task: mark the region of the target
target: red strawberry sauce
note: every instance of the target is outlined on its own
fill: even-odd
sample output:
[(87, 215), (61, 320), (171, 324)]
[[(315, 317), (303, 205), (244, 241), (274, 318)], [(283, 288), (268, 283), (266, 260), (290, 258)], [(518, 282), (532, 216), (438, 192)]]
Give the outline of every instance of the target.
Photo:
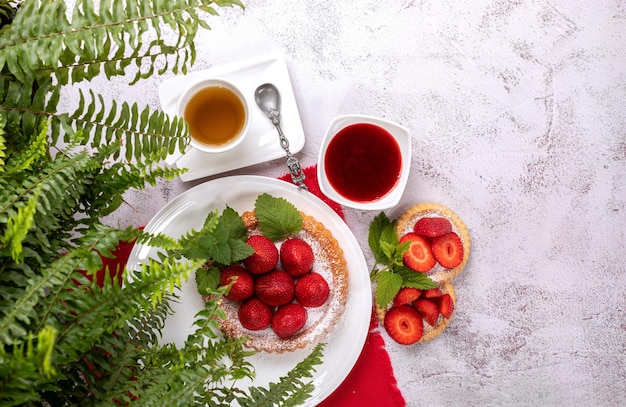
[(329, 143), (324, 160), (325, 172), (330, 184), (341, 195), (347, 199), (357, 202), (370, 202), (384, 197), (398, 182), (402, 167), (402, 160), (400, 148), (394, 137), (384, 129), (376, 125), (365, 123), (360, 123), (348, 126), (339, 131)]

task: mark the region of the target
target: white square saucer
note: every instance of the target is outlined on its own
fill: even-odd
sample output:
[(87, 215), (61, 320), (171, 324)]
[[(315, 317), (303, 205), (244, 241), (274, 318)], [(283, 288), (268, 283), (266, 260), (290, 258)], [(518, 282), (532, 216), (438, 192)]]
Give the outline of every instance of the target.
[(175, 116), (178, 99), (186, 88), (196, 81), (208, 78), (222, 78), (236, 85), (246, 97), (250, 107), (250, 126), (245, 140), (231, 151), (215, 154), (203, 152), (187, 146), (186, 152), (181, 155), (178, 151), (167, 158), (165, 163), (181, 168), (189, 168), (180, 178), (185, 182), (276, 159), (287, 156), (280, 145), (278, 132), (271, 122), (257, 106), (254, 100), (254, 92), (260, 84), (271, 82), (278, 88), (281, 96), (281, 127), (289, 141), (290, 150), (293, 155), (304, 147), (305, 138), (292, 86), (284, 57), (279, 53), (269, 54), (171, 78), (162, 83), (159, 89), (159, 99), (163, 111), (171, 116)]

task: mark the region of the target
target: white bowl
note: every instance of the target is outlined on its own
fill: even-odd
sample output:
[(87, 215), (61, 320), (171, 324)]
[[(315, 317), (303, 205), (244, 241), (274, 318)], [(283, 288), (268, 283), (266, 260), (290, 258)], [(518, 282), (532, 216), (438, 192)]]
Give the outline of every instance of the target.
[(190, 146), (198, 150), (209, 153), (222, 153), (231, 150), (241, 143), (248, 131), (250, 120), (250, 111), (248, 103), (242, 92), (232, 83), (226, 80), (218, 78), (209, 78), (194, 83), (186, 88), (179, 99), (176, 108), (176, 114), (183, 119), (186, 106), (189, 102), (197, 93), (206, 88), (215, 87), (225, 88), (231, 91), (236, 95), (243, 105), (244, 111), (244, 123), (239, 133), (232, 140), (225, 144), (217, 145), (210, 145), (197, 141), (190, 133)]
[[(409, 176), (411, 160), (411, 140), (408, 129), (398, 124), (379, 118), (362, 115), (343, 115), (335, 118), (330, 124), (322, 141), (318, 158), (317, 175), (321, 191), (330, 199), (344, 206), (358, 209), (371, 210), (381, 210), (390, 208), (398, 204), (403, 194)], [(394, 186), (385, 194), (373, 200), (352, 200), (339, 193), (333, 186), (328, 178), (325, 163), (328, 146), (340, 131), (349, 126), (361, 123), (370, 124), (386, 130), (398, 144), (401, 160), (401, 166), (398, 178)]]

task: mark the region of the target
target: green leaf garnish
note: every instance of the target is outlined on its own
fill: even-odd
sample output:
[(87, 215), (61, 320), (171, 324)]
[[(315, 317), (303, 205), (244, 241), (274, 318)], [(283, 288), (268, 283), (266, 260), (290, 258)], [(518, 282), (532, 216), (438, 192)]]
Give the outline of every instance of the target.
[(259, 229), (264, 236), (273, 241), (277, 241), (283, 239), (289, 235), (297, 233), (301, 230), (303, 221), (300, 213), (295, 206), (283, 198), (274, 197), (266, 193), (258, 197), (255, 203), (255, 213), (258, 220)]
[(401, 267), (395, 272), (402, 277), (403, 282), (402, 287), (410, 287), (422, 290), (427, 290), (432, 289), (437, 287), (437, 285), (428, 275), (424, 273), (416, 272), (406, 267)]
[(231, 256), (231, 263), (237, 263), (254, 254), (254, 249), (249, 245), (244, 242), (244, 241), (236, 239), (229, 239), (228, 244), (230, 248)]
[(239, 214), (233, 209), (229, 207), (225, 208), (219, 220), (219, 225), (226, 230), (229, 239), (245, 239), (247, 235), (247, 231), (244, 223)]
[(403, 279), (401, 275), (390, 271), (380, 271), (377, 276), (376, 297), (378, 305), (381, 309), (391, 302), (400, 289), (403, 283)]
[(385, 266), (381, 268), (374, 267), (370, 274), (371, 280), (376, 282), (376, 301), (379, 307), (383, 308), (392, 301), (395, 296), (402, 287), (413, 287), (419, 289), (429, 289), (434, 288), (438, 285), (425, 273), (418, 273), (403, 265), (402, 256), (410, 246), (410, 242), (399, 242), (396, 232), (396, 221), (389, 220), (385, 213), (382, 212), (374, 218), (370, 225), (368, 236), (368, 243), (377, 263)]
[(195, 279), (198, 290), (199, 293), (204, 296), (208, 295), (215, 291), (219, 285), (220, 281), (220, 274), (219, 270), (215, 267), (210, 267), (209, 269), (201, 268), (197, 269), (196, 272)]

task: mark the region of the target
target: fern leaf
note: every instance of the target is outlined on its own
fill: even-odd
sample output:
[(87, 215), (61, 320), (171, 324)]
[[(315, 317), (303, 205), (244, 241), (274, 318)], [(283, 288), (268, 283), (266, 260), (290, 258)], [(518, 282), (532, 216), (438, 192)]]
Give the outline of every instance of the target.
[(45, 157), (48, 151), (48, 133), (48, 126), (45, 124), (26, 150), (18, 154), (11, 156), (7, 162), (6, 171), (8, 174), (20, 172), (31, 168), (34, 163)]
[(6, 140), (4, 137), (5, 133), (6, 135), (5, 128), (5, 121), (4, 116), (0, 115), (0, 173), (4, 172), (5, 170), (5, 163), (4, 159), (6, 158)]
[(78, 108), (70, 115), (60, 115), (51, 119), (61, 122), (55, 127), (62, 128), (71, 133), (82, 129), (88, 135), (91, 145), (95, 148), (101, 146), (103, 142), (108, 143), (119, 140), (124, 144), (120, 153), (128, 161), (136, 160), (141, 161), (148, 157), (153, 161), (159, 161), (164, 159), (170, 154), (174, 152), (177, 146), (185, 148), (189, 140), (187, 128), (183, 120), (176, 117), (172, 119), (164, 112), (156, 111), (150, 112), (147, 106), (141, 110), (137, 104), (122, 103), (120, 108), (116, 102), (112, 100), (107, 118), (103, 117), (107, 107), (104, 102), (104, 98), (91, 92), (88, 97), (80, 90)]
[(281, 377), (279, 383), (270, 383), (268, 389), (253, 387), (250, 388), (250, 398), (246, 398), (238, 397), (237, 400), (242, 407), (266, 405), (298, 405), (304, 403), (314, 389), (314, 387), (311, 381), (305, 382), (301, 378), (312, 378), (313, 367), (322, 363), (321, 358), (324, 346), (324, 343), (319, 343), (313, 349), (310, 354), (285, 376)]
[(52, 327), (44, 327), (35, 337), (30, 333), (26, 342), (12, 345), (12, 352), (8, 353), (4, 346), (0, 346), (0, 375), (3, 379), (2, 392), (0, 392), (0, 403), (4, 406), (17, 406), (40, 400), (40, 395), (36, 392), (37, 388), (51, 379), (57, 373), (51, 361), (56, 332)]
[(41, 188), (40, 186), (30, 198), (26, 205), (19, 207), (14, 217), (10, 218), (7, 223), (6, 229), (4, 230), (4, 234), (0, 237), (0, 241), (4, 247), (9, 247), (10, 249), (11, 256), (14, 262), (19, 263), (23, 261), (22, 243), (31, 227), (32, 227), (35, 215), (37, 202)]
[[(44, 1), (40, 0), (24, 1), (12, 24), (0, 40), (0, 69), (6, 67), (21, 82), (36, 76), (37, 71), (54, 71), (58, 81), (63, 86), (70, 77), (75, 82), (91, 79), (98, 70), (88, 68), (89, 64), (103, 65), (107, 76), (124, 74), (131, 60), (143, 60), (147, 62), (147, 71), (137, 73), (141, 77), (154, 70), (156, 62), (155, 56), (176, 55), (177, 67), (186, 70), (188, 64), (193, 64), (195, 57), (194, 39), (197, 33), (198, 26), (208, 27), (198, 12), (206, 13), (215, 4), (221, 7), (241, 5), (239, 1), (182, 0), (175, 2), (155, 2), (148, 0), (102, 1), (96, 10), (93, 0), (78, 0), (74, 6), (71, 21), (67, 20), (65, 2), (61, 0)], [(148, 30), (147, 22), (151, 22), (158, 40), (155, 44), (165, 44), (161, 47), (144, 46), (143, 39)], [(160, 29), (160, 24), (167, 24), (179, 33), (178, 38), (168, 45)], [(43, 24), (39, 21), (38, 16), (55, 16)], [(32, 31), (18, 28), (35, 27)], [(60, 71), (72, 71), (69, 75)], [(179, 58), (181, 52), (184, 58)]]

